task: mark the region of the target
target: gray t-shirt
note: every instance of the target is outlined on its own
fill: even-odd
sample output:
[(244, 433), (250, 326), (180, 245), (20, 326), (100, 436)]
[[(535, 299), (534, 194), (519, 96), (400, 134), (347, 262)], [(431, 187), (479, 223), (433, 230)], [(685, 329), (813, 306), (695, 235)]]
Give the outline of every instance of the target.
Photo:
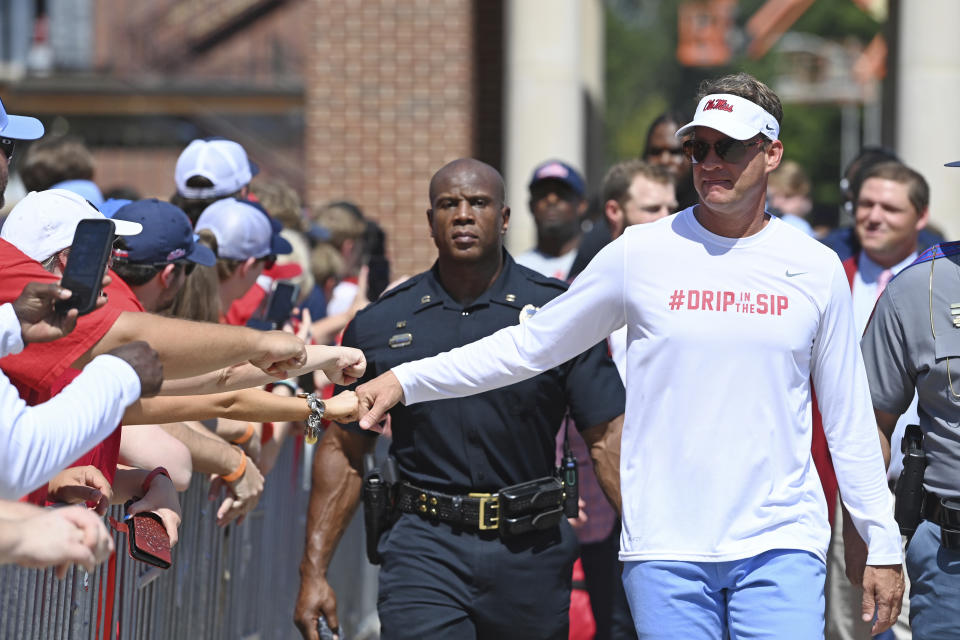
[[(915, 388), (919, 398), (919, 420), (923, 432), (927, 466), (924, 478), (925, 488), (943, 497), (960, 498), (960, 327), (954, 325), (953, 318), (960, 320), (960, 254), (913, 265), (901, 272), (888, 286), (878, 301), (874, 314), (866, 329), (861, 344), (874, 407), (897, 416), (909, 407)], [(957, 303), (957, 316), (952, 315), (950, 307)], [(900, 451), (893, 451), (892, 456), (900, 456)]]

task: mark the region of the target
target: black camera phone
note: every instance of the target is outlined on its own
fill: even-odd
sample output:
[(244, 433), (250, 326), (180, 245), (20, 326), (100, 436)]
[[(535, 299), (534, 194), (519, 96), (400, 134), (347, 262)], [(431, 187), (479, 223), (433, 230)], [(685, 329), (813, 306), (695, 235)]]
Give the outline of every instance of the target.
[(290, 282), (280, 281), (275, 284), (274, 290), (271, 295), (265, 314), (265, 319), (272, 324), (274, 328), (282, 328), (285, 323), (289, 321), (299, 294), (299, 285)]
[(65, 314), (72, 308), (78, 309), (81, 316), (94, 310), (101, 291), (101, 286), (111, 252), (115, 227), (113, 221), (106, 219), (84, 219), (78, 223), (60, 285), (72, 291), (72, 295), (69, 299), (56, 302), (57, 313)]

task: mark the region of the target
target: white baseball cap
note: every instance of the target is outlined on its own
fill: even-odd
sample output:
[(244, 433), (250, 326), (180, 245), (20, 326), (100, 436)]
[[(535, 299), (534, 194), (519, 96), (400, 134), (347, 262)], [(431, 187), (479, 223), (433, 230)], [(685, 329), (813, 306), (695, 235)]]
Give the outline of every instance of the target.
[[(22, 252), (34, 260), (41, 262), (72, 244), (77, 225), (82, 219), (105, 219), (102, 213), (80, 195), (64, 189), (52, 189), (44, 191), (31, 192), (11, 210), (0, 231), (0, 237), (14, 245)], [(115, 234), (121, 236), (138, 235), (143, 227), (138, 223), (115, 219)]]
[[(175, 182), (179, 194), (185, 197), (198, 199), (225, 196), (236, 193), (251, 181), (252, 177), (258, 173), (258, 167), (250, 161), (243, 147), (234, 141), (219, 138), (193, 140), (181, 153), (175, 166)], [(201, 176), (208, 179), (214, 185), (211, 187), (189, 187), (186, 182), (193, 176)]]
[(224, 198), (213, 203), (204, 209), (195, 226), (195, 230), (209, 229), (217, 238), (217, 254), (220, 259), (245, 260), (251, 258), (262, 258), (268, 255), (288, 254), (292, 251), (291, 244), (280, 236), (281, 225), (272, 220), (264, 209), (253, 203), (230, 198)]
[(771, 114), (755, 103), (742, 97), (730, 94), (710, 94), (701, 99), (696, 110), (693, 120), (676, 131), (676, 136), (680, 137), (699, 126), (711, 128), (737, 140), (749, 140), (760, 133), (771, 140), (778, 140), (780, 127), (776, 119)]

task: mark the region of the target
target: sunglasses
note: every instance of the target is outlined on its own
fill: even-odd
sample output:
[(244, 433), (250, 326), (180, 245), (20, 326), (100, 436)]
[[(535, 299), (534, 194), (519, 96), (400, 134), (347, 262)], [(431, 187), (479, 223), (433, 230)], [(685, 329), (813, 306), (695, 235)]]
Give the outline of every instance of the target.
[(8, 162), (12, 161), (14, 153), (15, 147), (15, 141), (11, 139), (7, 138), (0, 138), (0, 151), (5, 155)]
[(668, 147), (650, 147), (646, 152), (647, 157), (657, 157), (661, 156), (665, 153), (678, 157), (684, 155), (684, 153), (681, 147), (672, 148)]
[(758, 137), (747, 141), (742, 141), (727, 137), (711, 144), (699, 139), (690, 139), (683, 142), (682, 150), (685, 155), (695, 162), (704, 162), (712, 147), (721, 160), (728, 163), (735, 164), (743, 160), (750, 148), (763, 143), (762, 139)]

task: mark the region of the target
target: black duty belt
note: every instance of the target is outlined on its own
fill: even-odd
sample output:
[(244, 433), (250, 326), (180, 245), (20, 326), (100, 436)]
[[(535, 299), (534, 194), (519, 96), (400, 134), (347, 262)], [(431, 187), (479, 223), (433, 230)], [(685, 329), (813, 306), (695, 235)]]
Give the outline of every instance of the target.
[(960, 551), (960, 500), (952, 499), (943, 499), (931, 492), (926, 492), (924, 498), (923, 518), (940, 526), (940, 542), (942, 547), (952, 551)]
[(482, 531), (499, 529), (499, 494), (479, 493), (471, 493), (467, 495), (451, 495), (419, 488), (405, 482), (400, 485), (397, 500), (397, 506), (401, 512), (417, 514), (425, 518), (437, 520), (451, 524)]
[(937, 494), (930, 492), (925, 492), (923, 512), (923, 518), (934, 523), (956, 529), (960, 528), (960, 501), (949, 499), (941, 499)]

